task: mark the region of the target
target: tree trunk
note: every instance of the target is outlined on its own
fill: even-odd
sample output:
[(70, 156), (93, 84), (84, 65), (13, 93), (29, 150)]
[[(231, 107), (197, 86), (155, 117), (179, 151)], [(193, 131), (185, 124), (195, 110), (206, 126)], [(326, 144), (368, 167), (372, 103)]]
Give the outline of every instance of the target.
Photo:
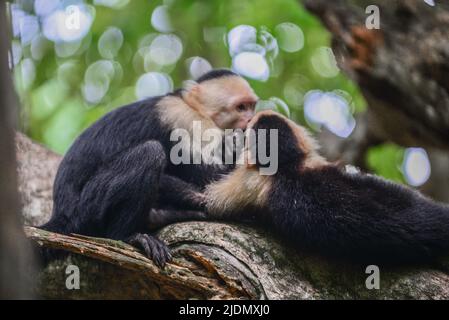
[(6, 18), (6, 3), (0, 2), (0, 29), (4, 33), (0, 38), (0, 162), (0, 299), (18, 299), (30, 297), (30, 275), (32, 271), (31, 264), (31, 254), (25, 237), (21, 229), (19, 203), (17, 188), (16, 159), (15, 160), (13, 127), (15, 120), (14, 113), (17, 109), (17, 101), (12, 84), (10, 71), (8, 67), (8, 51), (10, 40), (8, 36), (8, 31)]
[[(349, 76), (358, 83), (368, 103), (369, 110), (373, 117), (371, 126), (384, 138), (405, 146), (417, 146), (434, 147), (449, 150), (449, 44), (447, 32), (449, 28), (449, 2), (435, 0), (436, 5), (432, 6), (421, 0), (336, 0), (332, 1), (318, 0), (304, 0), (306, 8), (319, 17), (332, 34), (332, 47), (340, 67)], [(380, 17), (380, 29), (368, 29), (365, 22), (371, 13), (366, 13), (366, 8), (371, 5), (378, 6)]]
[[(31, 227), (26, 227), (26, 234), (40, 245), (67, 250), (72, 253), (69, 257), (52, 263), (42, 271), (36, 291), (37, 295), (46, 298), (66, 298), (83, 299), (87, 298), (124, 299), (175, 299), (184, 298), (207, 299), (259, 299), (363, 299), (367, 298), (384, 299), (449, 299), (449, 264), (443, 261), (433, 267), (416, 267), (388, 268), (380, 266), (380, 289), (368, 290), (365, 283), (369, 274), (365, 273), (366, 266), (354, 265), (328, 259), (309, 253), (297, 252), (266, 231), (249, 226), (211, 222), (188, 222), (168, 226), (159, 232), (159, 236), (168, 243), (174, 254), (174, 260), (162, 271), (131, 246), (118, 241), (74, 235), (59, 235)], [(31, 142), (21, 134), (17, 136), (17, 149), (22, 198), (34, 200), (24, 202), (25, 221), (44, 223), (49, 217), (50, 211), (38, 211), (44, 208), (51, 209), (51, 185), (59, 160), (58, 156)], [(70, 290), (66, 288), (66, 267), (74, 264), (80, 268), (80, 290)], [(51, 158), (47, 165), (43, 165), (47, 156)]]

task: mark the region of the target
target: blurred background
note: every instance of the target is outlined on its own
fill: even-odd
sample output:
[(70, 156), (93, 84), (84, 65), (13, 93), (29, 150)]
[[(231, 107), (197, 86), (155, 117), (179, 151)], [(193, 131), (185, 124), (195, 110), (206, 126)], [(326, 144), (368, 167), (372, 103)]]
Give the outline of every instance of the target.
[(148, 97), (164, 94), (182, 85), (183, 80), (196, 78), (212, 68), (230, 68), (247, 78), (263, 102), (263, 107), (274, 109), (287, 115), (299, 123), (308, 127), (316, 134), (323, 146), (323, 153), (333, 160), (344, 160), (392, 180), (419, 188), (438, 199), (447, 200), (447, 193), (435, 192), (447, 184), (447, 180), (441, 181), (441, 175), (431, 175), (433, 169), (428, 150), (419, 145), (403, 146), (383, 141), (367, 146), (363, 153), (349, 159), (343, 157), (340, 145), (351, 144), (357, 128), (363, 126), (361, 116), (368, 107), (357, 85), (341, 72), (331, 47), (331, 36), (318, 19), (308, 12), (298, 0), (167, 0), (163, 1), (133, 0), (16, 0), (9, 6), (14, 37), (11, 46), (10, 64), (13, 69), (16, 88), (23, 106), (20, 116), (21, 131), (62, 155), (82, 130), (106, 113), (122, 105)]

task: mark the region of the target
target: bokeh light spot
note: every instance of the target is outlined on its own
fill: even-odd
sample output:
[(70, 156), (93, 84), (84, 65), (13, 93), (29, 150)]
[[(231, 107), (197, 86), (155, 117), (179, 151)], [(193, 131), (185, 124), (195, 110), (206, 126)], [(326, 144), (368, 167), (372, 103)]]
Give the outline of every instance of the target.
[(256, 105), (256, 112), (259, 112), (265, 110), (272, 110), (280, 113), (288, 117), (290, 117), (290, 111), (288, 105), (281, 99), (277, 97), (271, 97), (267, 100), (259, 100)]
[(293, 23), (285, 22), (287, 23), (282, 23), (276, 26), (275, 30), (275, 34), (279, 44), (279, 47), (283, 50), (287, 52), (296, 52), (302, 49), (304, 45), (304, 34), (300, 27)]
[(210, 63), (205, 59), (201, 57), (192, 57), (186, 60), (186, 64), (189, 74), (192, 79), (197, 79), (209, 71), (213, 69)]
[(45, 16), (51, 13), (57, 9), (61, 4), (61, 0), (35, 0), (34, 3), (34, 9), (36, 14), (40, 16)]
[(406, 180), (408, 184), (416, 187), (422, 185), (429, 179), (431, 172), (431, 165), (427, 154), (425, 150), (421, 148), (407, 148), (404, 154), (404, 158), (402, 166), (403, 173)]
[(82, 92), (85, 100), (92, 104), (96, 104), (100, 102), (104, 97), (109, 89), (110, 84), (114, 77), (115, 73), (114, 65), (111, 61), (107, 60), (100, 60), (91, 64), (87, 69), (85, 73), (83, 86), (82, 87)]
[(85, 5), (81, 3), (81, 4), (72, 5), (64, 9), (59, 9), (53, 12), (44, 18), (42, 24), (43, 33), (46, 38), (54, 42), (62, 42), (60, 41), (70, 42), (80, 40), (88, 33), (93, 22), (95, 10), (91, 7)]
[(156, 37), (152, 42), (149, 48), (149, 58), (155, 63), (162, 66), (168, 65), (175, 64), (181, 56), (183, 51), (183, 46), (181, 40), (176, 35), (170, 34), (164, 34)]
[(124, 40), (122, 31), (116, 27), (109, 27), (101, 36), (98, 42), (98, 50), (101, 56), (106, 59), (112, 59), (116, 56), (122, 45)]
[(127, 5), (130, 1), (131, 0), (94, 0), (94, 4), (97, 5), (99, 5), (107, 7), (114, 9), (120, 9)]
[(327, 78), (331, 78), (337, 76), (339, 73), (339, 69), (334, 55), (330, 47), (318, 47), (311, 58), (311, 62), (314, 69), (320, 76)]
[(150, 72), (144, 74), (140, 76), (136, 84), (135, 92), (136, 96), (139, 100), (150, 97), (162, 95), (166, 94), (173, 91), (173, 82), (169, 75), (164, 73), (156, 72)]
[(155, 29), (160, 32), (166, 32), (164, 33), (172, 32), (173, 28), (171, 24), (170, 19), (168, 12), (168, 6), (164, 5), (163, 5), (156, 7), (153, 12), (151, 18), (151, 23), (154, 28)]
[(30, 58), (25, 58), (27, 59), (23, 59), (18, 70), (20, 70), (20, 74), (18, 78), (19, 82), (20, 80), (19, 86), (19, 90), (29, 90), (31, 87), (36, 77), (36, 68), (34, 63), (32, 59)]
[(255, 27), (247, 25), (239, 25), (231, 30), (228, 34), (228, 40), (229, 52), (231, 56), (233, 56), (243, 51), (245, 46), (249, 44), (255, 44), (257, 39), (257, 31)]
[(56, 42), (54, 46), (56, 55), (62, 58), (64, 58), (69, 57), (73, 55), (77, 52), (81, 45), (81, 41), (79, 39), (78, 41), (66, 42)]
[(237, 73), (252, 79), (263, 81), (267, 80), (269, 76), (269, 67), (263, 55), (253, 52), (242, 52), (237, 55), (233, 58), (232, 65), (232, 69)]
[(20, 19), (20, 24), (19, 22), (20, 30), (20, 35), (21, 41), (23, 45), (28, 45), (32, 40), (39, 32), (39, 23), (37, 17), (32, 15), (26, 15)]
[(19, 63), (22, 58), (22, 52), (23, 54), (21, 43), (15, 40), (13, 41), (12, 42), (12, 49), (13, 64), (16, 65)]
[(304, 100), (304, 113), (306, 121), (313, 127), (319, 128), (324, 125), (331, 132), (340, 137), (346, 138), (351, 134), (355, 127), (356, 123), (350, 111), (350, 108), (347, 101), (341, 96), (332, 92), (323, 92), (319, 90), (314, 90), (307, 93)]

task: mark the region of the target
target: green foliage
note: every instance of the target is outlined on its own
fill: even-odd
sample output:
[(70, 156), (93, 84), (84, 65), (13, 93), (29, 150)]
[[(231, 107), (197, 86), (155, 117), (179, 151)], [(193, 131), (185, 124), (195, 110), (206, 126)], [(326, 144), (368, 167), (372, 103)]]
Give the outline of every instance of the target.
[[(352, 111), (357, 112), (365, 109), (365, 103), (356, 86), (341, 73), (331, 77), (324, 77), (315, 71), (311, 60), (320, 47), (330, 47), (330, 36), (317, 19), (308, 13), (297, 0), (195, 0), (180, 0), (164, 1), (169, 7), (169, 15), (176, 35), (182, 40), (183, 52), (176, 64), (159, 67), (145, 66), (136, 56), (140, 42), (159, 34), (151, 25), (152, 12), (163, 1), (132, 0), (121, 9), (114, 9), (87, 2), (95, 11), (94, 23), (76, 51), (64, 57), (57, 53), (57, 45), (45, 39), (39, 42), (44, 53), (42, 57), (32, 57), (31, 45), (22, 46), (22, 60), (16, 67), (15, 75), (17, 88), (24, 106), (22, 126), (33, 138), (43, 142), (59, 153), (65, 152), (72, 142), (81, 131), (105, 113), (121, 105), (137, 100), (135, 93), (136, 82), (143, 73), (151, 71), (161, 71), (169, 74), (176, 88), (190, 77), (184, 61), (190, 57), (199, 56), (208, 60), (213, 67), (230, 67), (232, 62), (225, 39), (226, 34), (234, 27), (242, 24), (254, 26), (259, 32), (266, 31), (274, 35), (287, 51), (281, 49), (270, 67), (271, 77), (266, 81), (249, 80), (257, 94), (271, 103), (269, 107), (289, 115), (298, 122), (304, 123), (303, 107), (304, 95), (310, 90), (332, 91), (338, 89), (346, 91), (351, 100)], [(82, 84), (89, 66), (104, 58), (100, 55), (98, 42), (103, 33), (110, 27), (117, 27), (123, 33), (123, 44), (114, 60), (113, 78), (105, 95), (98, 103), (86, 103), (82, 93)], [(299, 26), (304, 36), (304, 45), (301, 50), (293, 52), (299, 44), (292, 43), (293, 39), (277, 26), (287, 22)], [(34, 80), (23, 76), (24, 62), (27, 58), (35, 65)], [(28, 14), (34, 15), (32, 6), (27, 6)]]
[(398, 145), (387, 143), (389, 144), (383, 144), (372, 148), (368, 151), (366, 160), (369, 167), (372, 170), (377, 174), (394, 181), (404, 183), (405, 181), (400, 168), (402, 161), (404, 157), (404, 148), (397, 146)]

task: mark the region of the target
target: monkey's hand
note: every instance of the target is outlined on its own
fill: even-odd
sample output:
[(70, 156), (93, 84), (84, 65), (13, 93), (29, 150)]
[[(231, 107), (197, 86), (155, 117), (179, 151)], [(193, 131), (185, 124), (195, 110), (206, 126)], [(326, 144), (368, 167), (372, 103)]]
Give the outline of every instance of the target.
[(159, 268), (164, 268), (166, 263), (172, 259), (170, 251), (167, 245), (162, 241), (156, 237), (146, 234), (141, 233), (137, 233), (132, 236), (125, 241), (129, 244), (143, 250), (146, 256), (154, 262)]

